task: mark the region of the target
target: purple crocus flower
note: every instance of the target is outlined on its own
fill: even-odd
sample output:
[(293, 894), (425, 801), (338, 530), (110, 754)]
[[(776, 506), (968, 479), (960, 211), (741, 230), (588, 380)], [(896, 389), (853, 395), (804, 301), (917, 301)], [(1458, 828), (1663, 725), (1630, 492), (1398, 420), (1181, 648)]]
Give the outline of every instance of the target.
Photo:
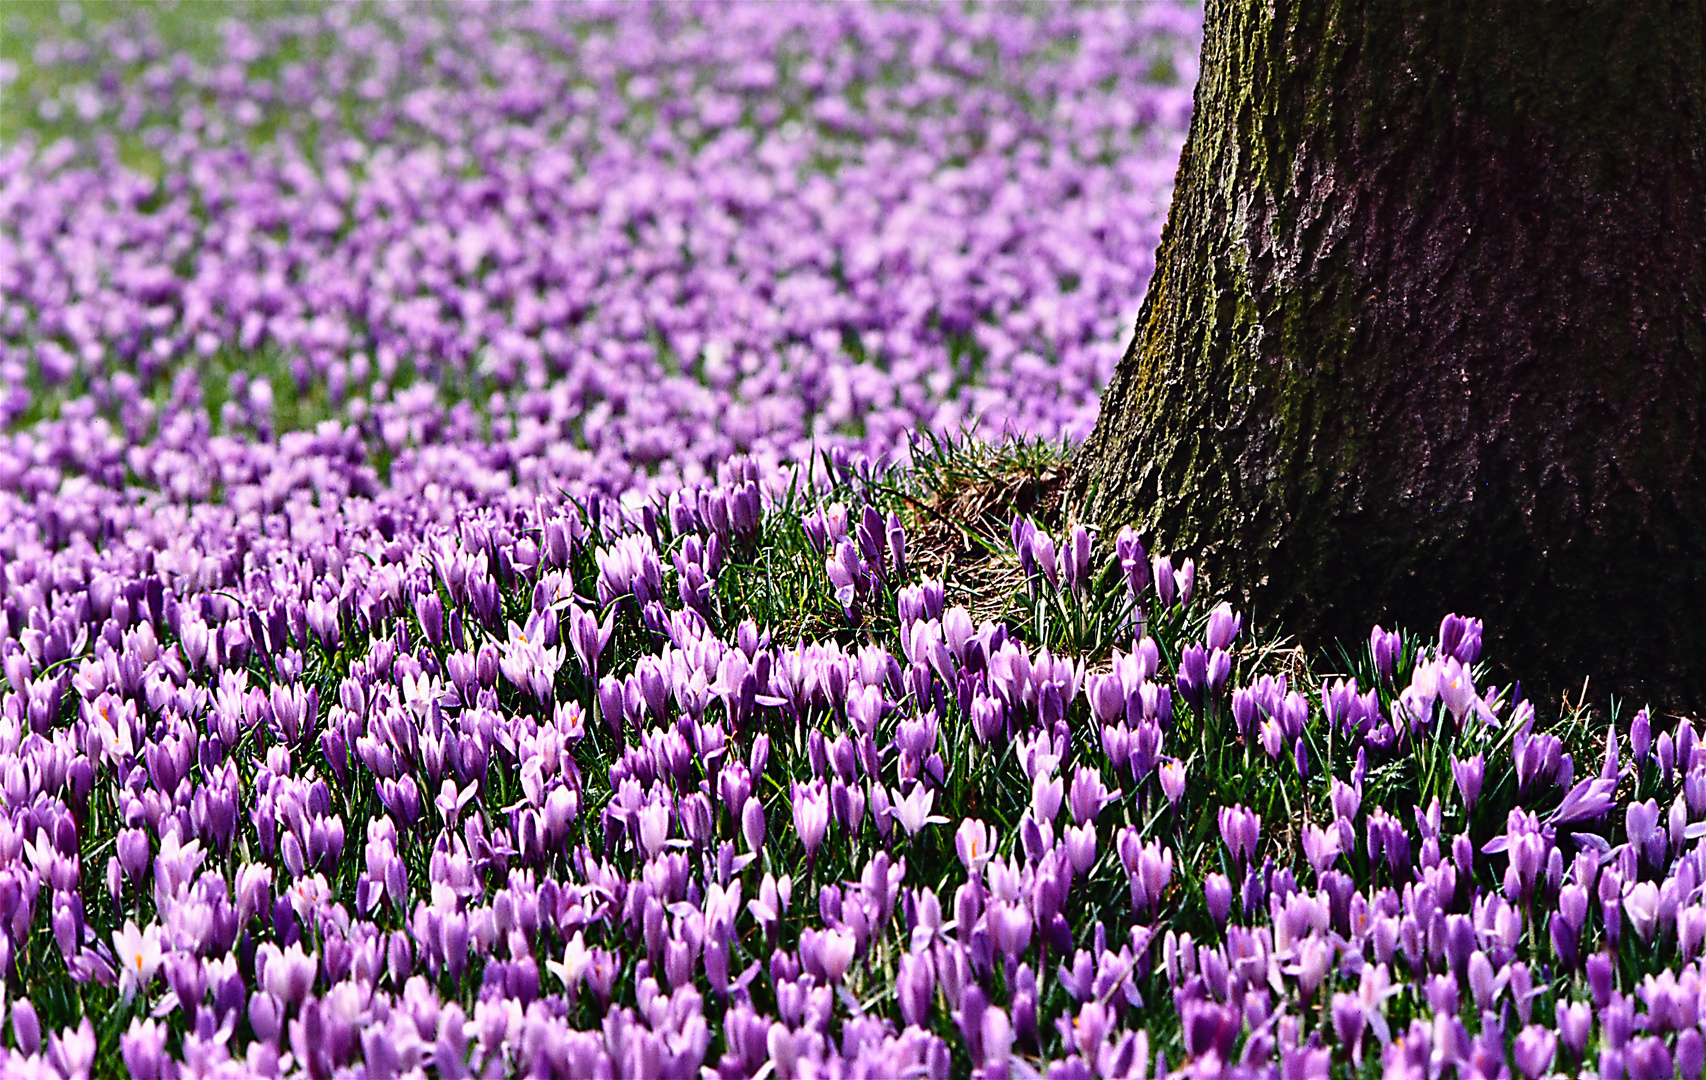
[(826, 786), (820, 777), (804, 783), (795, 782), (792, 787), (792, 802), (795, 830), (809, 857), (813, 857), (821, 846), (828, 828), (830, 812), (829, 800)]
[(1064, 557), (1061, 568), (1061, 575), (1067, 587), (1074, 592), (1084, 592), (1091, 583), (1091, 552), (1093, 541), (1091, 533), (1081, 525), (1074, 525), (1070, 532), (1063, 553)]
[(1474, 664), (1479, 657), (1482, 639), (1482, 621), (1449, 613), (1442, 621), (1439, 629), (1440, 655), (1454, 658), (1465, 666)]
[(1138, 534), (1129, 526), (1124, 526), (1115, 539), (1115, 554), (1126, 582), (1129, 595), (1134, 599), (1138, 598), (1150, 582), (1151, 574), (1148, 558)]
[(1402, 647), (1401, 635), (1393, 631), (1387, 631), (1377, 625), (1371, 630), (1370, 641), (1370, 648), (1376, 668), (1382, 678), (1389, 680), (1395, 676), (1396, 666)]
[(1209, 652), (1206, 667), (1206, 689), (1208, 694), (1218, 700), (1224, 686), (1231, 673), (1231, 655), (1223, 649), (1215, 648)]
[(596, 681), (598, 659), (611, 637), (614, 627), (615, 612), (608, 613), (603, 622), (599, 623), (593, 614), (575, 606), (571, 606), (569, 639), (578, 660), (587, 679)]
[(756, 797), (748, 797), (744, 801), (740, 815), (741, 831), (748, 850), (755, 854), (760, 852), (764, 844), (766, 822), (762, 805)]
[(904, 1021), (910, 1025), (921, 1025), (926, 1022), (935, 987), (934, 967), (930, 952), (914, 952), (901, 956), (896, 977), (896, 996)]
[(1613, 795), (1617, 782), (1615, 777), (1594, 776), (1582, 781), (1571, 788), (1560, 805), (1548, 819), (1553, 824), (1564, 824), (1598, 819), (1606, 814), (1613, 804)]
[(1116, 790), (1111, 792), (1104, 786), (1098, 773), (1084, 766), (1078, 766), (1068, 793), (1068, 801), (1075, 823), (1081, 825), (1094, 820), (1104, 806), (1118, 798), (1120, 793)]
[(1480, 793), (1485, 774), (1485, 757), (1483, 753), (1478, 753), (1466, 760), (1453, 757), (1451, 763), (1453, 777), (1467, 811), (1472, 811)]
[(1239, 804), (1219, 811), (1218, 821), (1220, 834), (1230, 853), (1243, 864), (1247, 864), (1254, 855), (1260, 837), (1261, 821), (1255, 813)]
[(1556, 1005), (1556, 1029), (1560, 1042), (1569, 1053), (1579, 1055), (1585, 1048), (1593, 1026), (1592, 1012), (1586, 1002), (1571, 1002), (1559, 1001)]
[(1652, 742), (1651, 726), (1648, 711), (1644, 708), (1638, 711), (1631, 724), (1630, 739), (1633, 754), (1638, 766), (1644, 767), (1647, 761)]
[(1035, 571), (1048, 581), (1051, 586), (1058, 583), (1060, 572), (1057, 562), (1056, 548), (1053, 537), (1044, 531), (1036, 530), (1031, 538), (1031, 557), (1035, 567)]
[(1645, 1037), (1631, 1042), (1624, 1055), (1629, 1080), (1667, 1080), (1677, 1075), (1673, 1057), (1664, 1040), (1657, 1037)]
[(120, 1038), (121, 1054), (130, 1075), (145, 1080), (159, 1080), (167, 1075), (166, 1043), (168, 1032), (166, 1026), (151, 1018), (145, 1019), (139, 1018), (132, 1021), (129, 1029)]
[(1240, 632), (1243, 622), (1242, 617), (1234, 612), (1229, 602), (1223, 601), (1209, 613), (1205, 643), (1210, 650), (1223, 650), (1229, 648)]
[(1512, 1055), (1519, 1071), (1530, 1080), (1535, 1080), (1551, 1068), (1556, 1052), (1557, 1036), (1554, 1032), (1539, 1025), (1532, 1024), (1523, 1028), (1516, 1038), (1512, 1051)]
[(1192, 644), (1185, 647), (1181, 654), (1176, 682), (1180, 695), (1194, 707), (1201, 709), (1208, 680), (1208, 654), (1200, 644)]
[(1163, 609), (1171, 607), (1177, 595), (1179, 587), (1176, 575), (1170, 559), (1157, 554), (1153, 560), (1153, 581)]
[(1034, 576), (1038, 572), (1034, 549), (1037, 530), (1034, 524), (1030, 519), (1020, 516), (1013, 519), (1010, 528), (1010, 537), (1022, 570), (1026, 577)]
[(1677, 1036), (1674, 1058), (1675, 1067), (1679, 1076), (1699, 1075), (1706, 1067), (1706, 1037), (1696, 1028), (1688, 1028)]
[(1146, 844), (1142, 843), (1134, 828), (1128, 827), (1119, 834), (1117, 849), (1128, 876), (1134, 909), (1141, 913), (1152, 912), (1171, 879), (1174, 865), (1172, 851), (1153, 841)]
[(1183, 796), (1186, 786), (1186, 770), (1184, 764), (1177, 759), (1169, 758), (1158, 765), (1157, 773), (1162, 790), (1169, 803), (1176, 807)]
[(1216, 873), (1206, 876), (1204, 883), (1205, 898), (1211, 915), (1218, 926), (1224, 927), (1230, 914), (1232, 895), (1231, 881), (1223, 874)]
[(1189, 605), (1193, 595), (1196, 575), (1196, 566), (1192, 558), (1188, 557), (1183, 560), (1176, 577), (1178, 587), (1180, 604)]

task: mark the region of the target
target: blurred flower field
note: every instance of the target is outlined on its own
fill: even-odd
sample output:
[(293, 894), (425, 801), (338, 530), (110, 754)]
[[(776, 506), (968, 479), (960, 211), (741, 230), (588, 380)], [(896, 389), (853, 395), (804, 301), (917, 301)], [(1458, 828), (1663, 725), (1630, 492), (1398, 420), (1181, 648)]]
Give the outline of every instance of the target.
[(6, 1076), (502, 1076), (747, 1078), (1702, 1075), (1706, 753), (1690, 723), (1534, 705), (1487, 674), (1478, 620), (1458, 616), (1309, 658), (1217, 597), (1188, 560), (1066, 522), (1050, 494), (1128, 337), (1151, 267), (1189, 114), (1200, 13), (1190, 5), (608, 4), (0, 6), (0, 933)]

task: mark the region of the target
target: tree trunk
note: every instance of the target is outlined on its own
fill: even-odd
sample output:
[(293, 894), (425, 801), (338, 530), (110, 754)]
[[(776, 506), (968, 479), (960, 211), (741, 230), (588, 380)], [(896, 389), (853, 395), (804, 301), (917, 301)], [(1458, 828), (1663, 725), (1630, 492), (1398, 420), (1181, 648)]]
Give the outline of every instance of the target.
[(1108, 528), (1135, 521), (1158, 549), (1196, 553), (1212, 580), (1308, 644), (1356, 643), (1376, 620), (1427, 632), (1450, 609), (1486, 618), (1489, 658), (1549, 696), (1582, 686), (1683, 709), (1706, 706), (1706, 124), (1706, 6), (1694, 3), (1393, 3), (1347, 0), (1208, 0), (1197, 104), (1155, 273), (1130, 347), (1107, 390), (1096, 429), (1074, 462), (1073, 495), (1081, 515)]

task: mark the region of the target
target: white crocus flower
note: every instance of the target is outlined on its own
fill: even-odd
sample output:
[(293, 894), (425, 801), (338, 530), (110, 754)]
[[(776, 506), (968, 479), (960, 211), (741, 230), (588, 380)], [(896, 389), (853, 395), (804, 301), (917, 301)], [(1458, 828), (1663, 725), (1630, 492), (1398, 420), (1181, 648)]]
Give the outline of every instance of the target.
[(571, 993), (578, 988), (592, 960), (591, 952), (586, 948), (582, 931), (576, 931), (575, 935), (566, 943), (563, 961), (547, 961), (547, 968), (557, 976)]
[(891, 808), (891, 814), (907, 831), (909, 835), (914, 835), (926, 825), (933, 823), (946, 823), (948, 818), (930, 814), (935, 792), (923, 784), (916, 784), (904, 798), (895, 793)]
[(124, 927), (115, 933), (113, 938), (120, 979), (120, 990), (125, 1001), (129, 1001), (152, 980), (162, 961), (162, 948), (159, 927), (151, 924), (145, 931), (139, 929), (134, 921), (127, 921)]

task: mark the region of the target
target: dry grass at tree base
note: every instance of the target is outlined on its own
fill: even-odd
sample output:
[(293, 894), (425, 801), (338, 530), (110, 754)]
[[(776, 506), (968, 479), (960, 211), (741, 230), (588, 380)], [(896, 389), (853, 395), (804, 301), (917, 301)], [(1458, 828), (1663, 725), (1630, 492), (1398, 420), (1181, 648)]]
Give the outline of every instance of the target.
[(1014, 555), (1008, 533), (1014, 516), (1029, 516), (1041, 528), (1057, 533), (1064, 524), (1063, 494), (1070, 473), (1065, 447), (1043, 443), (1011, 443), (998, 448), (970, 442), (944, 443), (933, 440), (900, 490), (913, 563), (943, 581), (949, 604), (964, 604), (976, 621), (1001, 620), (1012, 613), (1012, 598), (1024, 587), (1025, 577)]

